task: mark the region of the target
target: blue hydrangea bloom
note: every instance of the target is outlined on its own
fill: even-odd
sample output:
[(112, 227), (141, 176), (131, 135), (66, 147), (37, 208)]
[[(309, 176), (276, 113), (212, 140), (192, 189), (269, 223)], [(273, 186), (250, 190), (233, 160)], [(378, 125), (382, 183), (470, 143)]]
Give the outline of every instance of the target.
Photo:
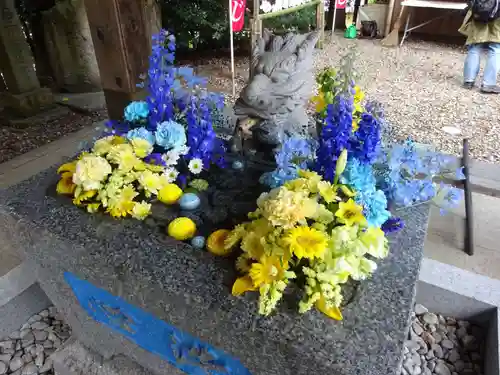
[(149, 107), (147, 102), (143, 101), (133, 101), (126, 107), (124, 112), (124, 116), (127, 121), (132, 122), (138, 121), (147, 118), (149, 114)]
[(155, 138), (152, 132), (148, 131), (146, 128), (142, 127), (134, 129), (133, 129), (129, 131), (128, 132), (126, 136), (127, 139), (131, 140), (134, 138), (139, 138), (147, 140), (151, 145), (155, 145)]
[(156, 144), (165, 148), (166, 149), (178, 148), (185, 145), (187, 140), (186, 136), (186, 132), (184, 126), (174, 121), (166, 121), (158, 124), (155, 134)]

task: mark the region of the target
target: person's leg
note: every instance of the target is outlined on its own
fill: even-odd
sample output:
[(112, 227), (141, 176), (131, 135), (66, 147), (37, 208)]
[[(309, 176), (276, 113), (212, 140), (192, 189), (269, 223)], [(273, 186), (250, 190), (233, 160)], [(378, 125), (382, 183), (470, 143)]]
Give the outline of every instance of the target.
[(487, 43), (486, 47), (488, 54), (488, 56), (484, 71), (482, 91), (486, 93), (500, 93), (500, 89), (497, 85), (497, 75), (499, 70), (500, 48), (500, 43)]
[(483, 46), (480, 44), (472, 44), (468, 46), (468, 52), (465, 60), (464, 67), (464, 86), (467, 88), (472, 88), (479, 72), (480, 66), (480, 56)]

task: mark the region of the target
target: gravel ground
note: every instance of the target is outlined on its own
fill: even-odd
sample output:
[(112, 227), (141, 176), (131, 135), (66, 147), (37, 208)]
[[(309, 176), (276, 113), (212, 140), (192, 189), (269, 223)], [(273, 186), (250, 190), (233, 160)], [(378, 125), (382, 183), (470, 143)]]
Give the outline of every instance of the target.
[(100, 110), (87, 115), (71, 112), (55, 119), (51, 119), (44, 121), (42, 116), (31, 126), (21, 129), (10, 127), (6, 124), (0, 123), (0, 163), (5, 162), (17, 156), (60, 138), (65, 135), (74, 132), (91, 125), (95, 122), (107, 118), (107, 114), (106, 110)]
[(71, 335), (70, 327), (63, 322), (62, 318), (53, 306), (33, 316), (18, 330), (12, 333), (6, 338), (0, 339), (0, 374), (23, 375), (54, 375), (52, 360), (49, 356), (56, 351)]
[(484, 330), (466, 321), (457, 320), (451, 317), (445, 317), (428, 311), (424, 306), (417, 304), (414, 312), (408, 340), (405, 342), (403, 363), (400, 375), (479, 375), (483, 374), (482, 368), (483, 356), (483, 342)]
[[(461, 155), (461, 142), (463, 137), (470, 137), (472, 158), (490, 162), (500, 162), (500, 96), (482, 94), (477, 90), (469, 91), (461, 88), (464, 53), (463, 48), (423, 42), (407, 42), (399, 49), (382, 47), (379, 41), (365, 40), (350, 41), (336, 35), (331, 41), (328, 35), (325, 49), (317, 51), (315, 62), (316, 70), (329, 66), (338, 66), (338, 62), (348, 49), (354, 46), (358, 49), (357, 69), (361, 75), (359, 82), (371, 100), (377, 100), (384, 105), (386, 116), (393, 126), (395, 138), (404, 139), (410, 136), (417, 142), (433, 144), (441, 151)], [(200, 67), (201, 72), (207, 71), (210, 75), (209, 83), (212, 88), (227, 92), (231, 91), (230, 73), (214, 74), (214, 72), (230, 72), (230, 64), (228, 59), (212, 59)], [(237, 91), (241, 90), (248, 77), (248, 60), (240, 58), (236, 62), (236, 71)], [(447, 126), (458, 128), (462, 134), (454, 136), (442, 131)], [(234, 101), (233, 95), (228, 95), (228, 102)]]

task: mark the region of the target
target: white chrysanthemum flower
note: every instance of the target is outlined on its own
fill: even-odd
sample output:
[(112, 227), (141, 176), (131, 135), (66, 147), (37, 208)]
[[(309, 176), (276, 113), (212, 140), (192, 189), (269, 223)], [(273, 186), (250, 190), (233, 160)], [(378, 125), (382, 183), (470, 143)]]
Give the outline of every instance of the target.
[(166, 164), (167, 166), (171, 166), (176, 165), (180, 157), (180, 153), (176, 150), (171, 150), (164, 154), (163, 154), (162, 158)]
[(73, 175), (73, 182), (77, 185), (81, 185), (85, 191), (96, 190), (101, 187), (101, 182), (112, 172), (112, 168), (106, 159), (102, 157), (93, 155), (86, 155), (76, 163), (75, 173)]
[(164, 175), (168, 182), (171, 183), (175, 182), (179, 174), (179, 173), (175, 168), (171, 167), (170, 167), (166, 169)]
[(198, 158), (194, 158), (189, 162), (188, 167), (191, 173), (196, 174), (200, 174), (203, 169), (203, 164), (202, 160)]

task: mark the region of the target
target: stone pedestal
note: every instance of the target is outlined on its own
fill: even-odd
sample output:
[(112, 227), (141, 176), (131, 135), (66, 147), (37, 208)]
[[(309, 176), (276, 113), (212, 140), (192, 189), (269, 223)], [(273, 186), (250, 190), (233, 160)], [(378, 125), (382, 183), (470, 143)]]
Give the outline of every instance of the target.
[(10, 111), (15, 115), (21, 117), (29, 117), (53, 106), (54, 100), (53, 94), (49, 88), (39, 88), (26, 93), (14, 94), (7, 92), (0, 93), (0, 102), (4, 105), (6, 109)]
[(298, 295), (295, 291), (286, 296), (276, 313), (267, 318), (257, 315), (257, 297), (255, 293), (239, 297), (231, 297), (231, 286), (236, 276), (232, 260), (217, 257), (167, 237), (164, 232), (132, 220), (117, 220), (101, 215), (91, 215), (72, 205), (70, 200), (55, 195), (56, 167), (0, 193), (0, 226), (8, 238), (36, 264), (40, 285), (64, 317), (78, 340), (107, 359), (122, 355), (157, 375), (171, 375), (212, 373), (238, 375), (400, 375), (404, 343), (408, 332), (428, 220), (428, 207), (420, 206), (404, 211), (406, 226), (391, 242), (390, 255), (378, 263), (378, 268), (372, 278), (361, 283), (350, 302), (343, 308), (344, 321), (334, 321), (314, 310), (302, 316), (296, 312)]

